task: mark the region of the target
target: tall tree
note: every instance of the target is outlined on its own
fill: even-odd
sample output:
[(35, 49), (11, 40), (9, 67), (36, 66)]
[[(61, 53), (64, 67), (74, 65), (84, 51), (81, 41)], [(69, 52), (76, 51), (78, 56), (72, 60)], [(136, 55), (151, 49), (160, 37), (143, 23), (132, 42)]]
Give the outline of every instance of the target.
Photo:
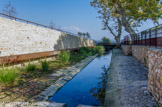
[(145, 21), (149, 19), (154, 21), (154, 22), (158, 23), (159, 18), (162, 18), (162, 1), (160, 0), (94, 0), (94, 1), (90, 3), (94, 5), (91, 6), (102, 8), (100, 9), (107, 9), (111, 10), (113, 16), (117, 18), (119, 18), (120, 16), (122, 24), (127, 32), (131, 35), (132, 40), (134, 40), (135, 28), (139, 26)]
[(98, 17), (102, 20), (104, 26), (103, 29), (104, 30), (109, 30), (110, 32), (114, 37), (116, 41), (117, 46), (119, 47), (120, 45), (120, 40), (122, 32), (122, 26), (121, 17), (115, 17), (111, 11), (111, 10), (105, 7), (105, 5), (101, 4), (91, 3), (91, 5), (97, 8), (99, 8), (98, 12), (101, 16)]
[(101, 13), (103, 12), (99, 12), (103, 15), (99, 17), (101, 18), (104, 25), (103, 31), (104, 30), (109, 30), (110, 32), (114, 37), (116, 41), (117, 47), (121, 46), (120, 45), (120, 41), (122, 32), (122, 26), (120, 17), (117, 18), (112, 16), (111, 14), (110, 16), (111, 13), (108, 9), (107, 12), (105, 12)]
[(16, 10), (16, 7), (13, 6), (10, 1), (6, 4), (5, 4), (2, 10), (3, 13), (6, 14), (10, 16), (17, 17), (18, 13)]

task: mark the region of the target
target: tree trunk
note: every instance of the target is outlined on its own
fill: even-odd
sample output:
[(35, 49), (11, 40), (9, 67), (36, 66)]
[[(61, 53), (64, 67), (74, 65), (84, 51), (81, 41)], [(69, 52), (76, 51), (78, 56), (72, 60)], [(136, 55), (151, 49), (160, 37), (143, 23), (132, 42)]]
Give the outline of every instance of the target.
[(135, 38), (134, 35), (136, 34), (134, 30), (132, 28), (128, 22), (128, 20), (127, 22), (125, 18), (122, 18), (122, 24), (125, 28), (125, 29), (130, 35), (133, 42)]
[(118, 3), (118, 10), (121, 16), (122, 25), (124, 26), (126, 31), (130, 34), (132, 41), (134, 41), (134, 35), (136, 34), (132, 27), (131, 27), (129, 22), (128, 21), (126, 16), (125, 11), (122, 6)]
[(116, 36), (115, 38), (117, 47), (120, 47), (120, 36)]

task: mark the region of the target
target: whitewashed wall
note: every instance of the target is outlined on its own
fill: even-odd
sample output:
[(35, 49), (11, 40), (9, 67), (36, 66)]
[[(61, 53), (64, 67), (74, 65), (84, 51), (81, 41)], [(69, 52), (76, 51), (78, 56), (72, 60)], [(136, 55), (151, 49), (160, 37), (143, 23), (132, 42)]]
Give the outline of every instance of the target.
[(8, 19), (6, 18), (0, 17), (0, 57), (3, 56), (18, 55), (32, 53), (42, 52), (58, 50), (63, 49), (69, 49), (82, 47), (93, 46), (95, 45), (95, 42), (92, 40), (85, 39), (78, 37), (70, 35), (68, 35), (59, 31), (53, 30), (46, 28), (40, 27), (33, 25), (20, 22), (13, 20)]

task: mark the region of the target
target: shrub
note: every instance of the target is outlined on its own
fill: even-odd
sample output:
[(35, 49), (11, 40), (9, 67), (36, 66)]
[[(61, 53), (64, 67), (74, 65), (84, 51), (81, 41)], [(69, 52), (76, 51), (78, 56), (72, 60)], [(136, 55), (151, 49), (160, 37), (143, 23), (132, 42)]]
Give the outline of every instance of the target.
[(80, 53), (83, 55), (87, 56), (88, 55), (93, 55), (94, 53), (93, 48), (85, 47), (81, 47), (80, 49)]
[(65, 51), (61, 51), (61, 53), (59, 55), (59, 59), (64, 62), (67, 63), (68, 63), (71, 55), (70, 56), (70, 52)]
[(49, 61), (48, 63), (45, 59), (44, 61), (41, 61), (41, 67), (43, 72), (49, 71)]
[(26, 69), (25, 67), (26, 71), (35, 71), (37, 66), (37, 65), (29, 63), (26, 67)]
[(8, 85), (6, 86), (11, 85), (17, 85), (18, 83), (18, 81), (20, 77), (20, 71), (18, 69), (12, 68), (14, 69), (0, 69), (0, 83), (4, 84), (2, 85)]
[(106, 49), (102, 46), (96, 46), (96, 48), (95, 48), (97, 53), (102, 54), (105, 50)]
[(81, 47), (80, 52), (82, 55), (87, 55), (87, 51), (86, 50), (85, 51), (83, 47), (82, 49)]

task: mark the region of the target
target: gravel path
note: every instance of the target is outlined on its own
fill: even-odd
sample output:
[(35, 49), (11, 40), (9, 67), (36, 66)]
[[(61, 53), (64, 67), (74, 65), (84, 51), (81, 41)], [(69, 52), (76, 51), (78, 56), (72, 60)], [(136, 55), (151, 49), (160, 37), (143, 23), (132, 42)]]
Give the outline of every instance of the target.
[(106, 96), (105, 101), (105, 107), (158, 107), (158, 104), (148, 90), (148, 70), (144, 65), (139, 63), (136, 59), (131, 56), (125, 56), (122, 52), (121, 50), (114, 49), (113, 52), (112, 60), (110, 70), (109, 80), (107, 86)]

